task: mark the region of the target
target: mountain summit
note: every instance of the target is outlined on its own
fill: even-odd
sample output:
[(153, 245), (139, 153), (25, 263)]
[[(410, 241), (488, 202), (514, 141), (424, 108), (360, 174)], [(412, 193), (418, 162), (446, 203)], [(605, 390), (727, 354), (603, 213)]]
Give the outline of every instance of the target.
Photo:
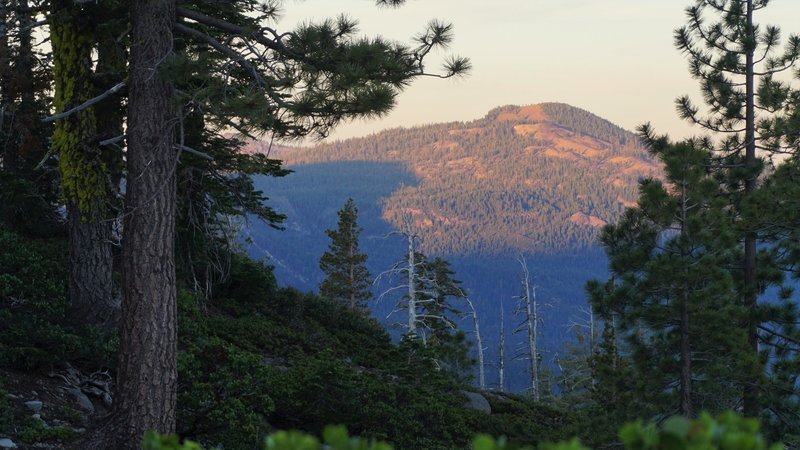
[(576, 250), (592, 246), (598, 227), (615, 220), (636, 198), (638, 179), (644, 176), (658, 176), (659, 168), (639, 144), (637, 136), (585, 110), (561, 103), (545, 103), (527, 106), (504, 106), (492, 110), (483, 118), (469, 122), (454, 122), (388, 130), (377, 134), (281, 153), (287, 164), (300, 173), (306, 165), (330, 162), (359, 161), (402, 164), (417, 181), (393, 190), (382, 202), (382, 217), (397, 227), (404, 217), (412, 219), (427, 252), (441, 254), (534, 252), (553, 253)]

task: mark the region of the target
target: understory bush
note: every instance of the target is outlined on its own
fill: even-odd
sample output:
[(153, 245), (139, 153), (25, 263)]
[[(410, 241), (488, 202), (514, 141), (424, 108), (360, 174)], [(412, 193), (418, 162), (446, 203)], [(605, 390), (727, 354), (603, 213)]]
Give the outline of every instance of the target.
[(113, 363), (116, 340), (91, 327), (68, 324), (65, 319), (68, 306), (67, 285), (68, 276), (67, 247), (65, 238), (40, 239), (24, 237), (0, 225), (0, 309), (0, 359), (6, 368), (27, 371), (54, 366), (63, 361), (88, 362), (95, 367), (110, 367)]
[[(674, 417), (668, 420), (660, 428), (653, 424), (645, 424), (641, 421), (627, 424), (620, 430), (619, 435), (623, 448), (627, 450), (780, 450), (784, 447), (780, 444), (768, 444), (759, 431), (759, 424), (757, 420), (744, 419), (731, 412), (727, 412), (716, 418), (704, 413), (696, 420), (691, 420), (681, 417)], [(323, 438), (322, 442), (314, 436), (298, 432), (278, 432), (266, 437), (262, 448), (266, 450), (319, 450), (323, 448), (331, 450), (392, 450), (390, 445), (370, 439), (350, 437), (344, 427), (327, 427), (322, 434)], [(201, 446), (188, 440), (181, 444), (176, 436), (160, 436), (155, 433), (149, 433), (144, 437), (143, 450), (202, 450)], [(532, 450), (532, 447), (522, 447), (511, 444), (504, 438), (495, 439), (487, 435), (480, 435), (472, 440), (471, 449), (476, 450)], [(547, 443), (538, 447), (542, 450), (589, 450), (576, 439), (553, 444)]]
[(464, 400), (459, 394), (460, 384), (437, 368), (421, 343), (408, 341), (395, 345), (379, 323), (332, 301), (291, 289), (278, 289), (269, 268), (249, 259), (237, 258), (232, 266), (230, 280), (219, 288), (211, 299), (200, 298), (184, 288), (179, 294), (179, 333), (180, 341), (179, 372), (178, 433), (208, 446), (222, 446), (226, 449), (253, 449), (274, 429), (296, 429), (315, 434), (322, 433), (327, 423), (345, 423), (352, 431), (368, 438), (390, 440), (400, 448), (447, 449), (466, 445), (472, 433), (469, 423), (477, 412), (463, 408)]

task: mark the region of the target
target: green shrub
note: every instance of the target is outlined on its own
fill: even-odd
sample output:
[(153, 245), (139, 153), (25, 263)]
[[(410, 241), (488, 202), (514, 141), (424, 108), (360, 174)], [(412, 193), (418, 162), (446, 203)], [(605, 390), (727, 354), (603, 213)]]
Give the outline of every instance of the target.
[[(768, 445), (759, 431), (759, 423), (755, 420), (741, 418), (732, 412), (727, 412), (715, 419), (704, 412), (698, 420), (690, 420), (680, 417), (671, 418), (660, 428), (652, 424), (645, 424), (641, 421), (625, 425), (619, 433), (625, 450), (780, 450), (784, 447), (780, 444)], [(332, 450), (392, 450), (388, 444), (365, 439), (349, 437), (344, 427), (327, 427), (323, 432), (325, 448)], [(268, 450), (320, 450), (323, 446), (316, 437), (299, 432), (277, 432), (267, 437), (263, 449)], [(162, 437), (149, 432), (144, 441), (144, 450), (201, 450), (200, 446), (190, 441), (181, 445), (176, 437)], [(471, 449), (476, 450), (532, 450), (532, 447), (522, 447), (511, 444), (504, 438), (495, 439), (487, 435), (480, 435), (473, 439)], [(576, 439), (553, 444), (542, 444), (539, 450), (589, 450)]]
[(86, 427), (89, 423), (89, 418), (82, 412), (73, 408), (65, 406), (63, 406), (59, 409), (60, 417), (65, 420), (74, 426), (81, 427)]
[[(392, 450), (392, 447), (385, 443), (356, 437), (350, 437), (346, 429), (340, 426), (327, 426), (323, 432), (323, 443), (319, 441), (316, 437), (297, 431), (282, 431), (271, 434), (264, 440), (263, 449), (268, 450), (321, 450), (323, 444), (331, 450)], [(177, 436), (161, 436), (154, 432), (150, 432), (145, 435), (142, 446), (143, 450), (202, 450), (201, 445), (188, 440), (181, 443)]]
[(39, 420), (30, 418), (25, 421), (25, 426), (18, 437), (22, 443), (30, 445), (35, 443), (66, 442), (75, 439), (78, 434), (72, 429), (68, 427), (62, 426), (47, 427)]
[(716, 419), (704, 412), (697, 420), (690, 421), (682, 417), (674, 417), (666, 421), (662, 427), (658, 428), (652, 424), (645, 424), (640, 421), (625, 425), (620, 432), (620, 438), (628, 450), (779, 450), (784, 447), (780, 444), (768, 444), (759, 432), (760, 426), (757, 420), (742, 418), (731, 412), (725, 412)]
[(0, 226), (0, 267), (0, 307), (11, 310), (22, 311), (42, 317), (62, 316), (68, 305), (67, 292), (67, 281), (66, 246), (64, 240), (47, 240), (27, 239)]
[(205, 343), (179, 355), (178, 423), (181, 431), (205, 442), (209, 442), (231, 450), (252, 448), (265, 437), (271, 429), (266, 419), (274, 409), (274, 403), (270, 395), (272, 383), (271, 369), (263, 364), (262, 358), (255, 354), (243, 351), (217, 338), (211, 338)]
[(116, 339), (94, 329), (86, 327), (77, 328), (66, 324), (65, 317), (68, 306), (67, 282), (68, 278), (67, 247), (65, 239), (36, 239), (26, 238), (0, 226), (0, 302), (0, 323), (4, 324), (0, 329), (0, 359), (5, 367), (27, 371), (50, 366), (62, 361), (82, 360), (95, 367), (113, 367)]
[(13, 412), (10, 405), (8, 401), (7, 392), (3, 388), (1, 383), (0, 386), (0, 434), (8, 433), (10, 427), (13, 420)]
[(422, 346), (406, 343), (398, 347), (392, 344), (388, 334), (377, 322), (334, 302), (290, 289), (276, 289), (270, 269), (260, 264), (239, 260), (232, 268), (229, 282), (222, 285), (212, 299), (202, 299), (185, 289), (178, 292), (180, 353), (179, 362), (178, 433), (206, 445), (221, 445), (230, 450), (255, 448), (272, 429), (297, 429), (319, 435), (328, 423), (344, 423), (355, 433), (369, 438), (393, 441), (398, 448), (446, 449), (464, 447), (473, 433), (467, 422), (473, 412), (463, 408), (463, 399), (458, 395), (459, 385), (437, 368)]

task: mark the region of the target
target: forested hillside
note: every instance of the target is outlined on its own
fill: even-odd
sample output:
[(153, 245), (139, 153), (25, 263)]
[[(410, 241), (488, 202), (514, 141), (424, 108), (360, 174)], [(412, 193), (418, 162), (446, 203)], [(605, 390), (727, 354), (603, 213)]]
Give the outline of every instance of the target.
[[(377, 449), (513, 449), (760, 450), (800, 450), (800, 93), (800, 34), (782, 41), (779, 27), (756, 22), (769, 0), (694, 0), (686, 10), (686, 25), (672, 34), (703, 94), (700, 105), (687, 96), (677, 98), (678, 113), (706, 135), (676, 140), (647, 123), (632, 134), (587, 111), (556, 103), (495, 108), (482, 119), (385, 131), (376, 135), (304, 148), (287, 147), (286, 142), (329, 136), (343, 122), (383, 116), (393, 109), (403, 89), (421, 77), (444, 79), (467, 75), (471, 59), (444, 51), (453, 41), (453, 24), (432, 20), (405, 42), (362, 33), (349, 15), (283, 26), (281, 0), (131, 0), (0, 0), (0, 449), (201, 450), (320, 450)], [(513, 69), (530, 85), (552, 87), (517, 68), (502, 67), (504, 77)], [(405, 0), (372, 0), (374, 6), (399, 7)], [(625, 83), (605, 95), (631, 96)], [(581, 86), (598, 80), (575, 70)], [(554, 61), (516, 54), (513, 61)]]
[[(364, 229), (360, 244), (369, 257), (366, 263), (374, 278), (402, 258), (405, 247), (402, 237), (392, 234), (404, 227), (404, 213), (420, 238), (420, 249), (428, 255), (446, 257), (476, 307), (486, 349), (486, 374), (489, 385), (498, 386), (498, 348), (501, 331), (506, 332), (509, 349), (505, 386), (519, 392), (526, 388), (527, 361), (519, 355), (526, 339), (523, 333), (513, 333), (522, 319), (517, 307), (521, 292), (519, 254), (525, 255), (542, 306), (539, 331), (542, 366), (554, 369), (564, 357), (562, 349), (589, 320), (584, 285), (590, 279), (605, 276), (607, 263), (595, 239), (605, 223), (614, 221), (637, 196), (639, 178), (659, 174), (659, 170), (634, 135), (589, 112), (565, 104), (546, 104), (523, 107), (507, 106), (494, 109), (483, 118), (467, 123), (450, 123), (386, 131), (376, 135), (303, 149), (276, 148), (294, 172), (285, 178), (255, 177), (256, 187), (270, 197), (268, 204), (287, 215), (284, 231), (278, 231), (253, 220), (243, 230), (249, 255), (274, 265), (278, 280), (300, 289), (316, 291), (324, 277), (321, 269), (308, 261), (317, 261), (329, 242), (325, 232), (336, 224), (336, 211), (351, 197), (360, 208), (359, 223)], [(373, 315), (395, 332), (403, 315), (394, 314), (396, 295), (369, 302)], [(383, 278), (371, 288), (376, 297), (400, 281)], [(459, 320), (459, 328), (469, 331), (474, 328), (470, 318)]]
[(397, 227), (408, 214), (423, 239), (423, 248), (428, 252), (440, 254), (531, 252), (551, 254), (591, 247), (599, 227), (616, 219), (637, 196), (637, 182), (643, 176), (658, 175), (658, 168), (639, 145), (636, 136), (589, 112), (565, 104), (548, 103), (523, 107), (507, 106), (492, 110), (484, 118), (465, 123), (459, 122), (390, 130), (374, 135), (284, 153), (286, 164), (301, 172), (303, 165), (334, 161), (401, 162), (417, 180), (417, 184), (398, 187), (382, 202), (382, 216)]

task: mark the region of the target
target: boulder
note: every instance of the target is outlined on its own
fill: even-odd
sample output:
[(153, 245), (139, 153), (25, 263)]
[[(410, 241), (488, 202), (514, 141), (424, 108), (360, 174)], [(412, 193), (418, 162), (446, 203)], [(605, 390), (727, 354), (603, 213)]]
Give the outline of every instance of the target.
[(0, 449), (13, 449), (17, 448), (17, 446), (11, 439), (5, 438), (0, 438)]
[(461, 391), (462, 394), (467, 400), (463, 407), (472, 409), (486, 413), (491, 415), (491, 407), (487, 399), (482, 395), (478, 393), (466, 391)]
[(79, 389), (75, 388), (67, 388), (66, 392), (72, 395), (77, 401), (79, 407), (85, 411), (90, 413), (94, 413), (95, 409), (94, 405), (90, 399)]
[(27, 407), (35, 413), (37, 413), (41, 411), (43, 405), (41, 401), (37, 400), (30, 400), (32, 401), (27, 401), (25, 402), (25, 406)]

